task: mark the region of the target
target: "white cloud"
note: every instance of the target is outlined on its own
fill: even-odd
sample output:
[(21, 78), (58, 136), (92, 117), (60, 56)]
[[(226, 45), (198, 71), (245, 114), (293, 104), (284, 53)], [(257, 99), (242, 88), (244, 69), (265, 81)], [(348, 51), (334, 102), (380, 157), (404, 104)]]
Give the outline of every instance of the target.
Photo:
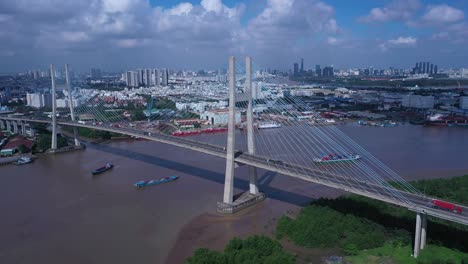
[(392, 48), (397, 47), (411, 47), (416, 45), (417, 43), (417, 38), (409, 36), (407, 37), (403, 37), (401, 36), (395, 39), (391, 39), (383, 43), (378, 44), (378, 48), (383, 52), (385, 52)]
[(283, 46), (287, 43), (295, 42), (298, 39), (311, 38), (314, 34), (322, 32), (335, 34), (341, 31), (334, 18), (334, 8), (320, 1), (310, 0), (268, 0), (266, 8), (257, 16), (250, 21), (246, 30), (249, 39), (254, 40), (256, 44), (261, 47), (268, 46)]
[(429, 6), (427, 10), (427, 11), (422, 18), (425, 21), (431, 23), (447, 23), (456, 22), (464, 19), (464, 13), (462, 10), (454, 8), (445, 4), (441, 4), (443, 5)]
[(372, 8), (368, 15), (364, 16), (359, 19), (362, 22), (368, 23), (373, 22), (384, 22), (396, 20), (400, 20), (407, 21), (413, 18), (414, 14), (421, 6), (419, 0), (394, 0), (389, 4), (381, 8)]
[(327, 43), (331, 45), (337, 45), (343, 42), (341, 41), (343, 40), (333, 37), (328, 37), (327, 39)]
[(416, 44), (417, 40), (416, 38), (412, 37), (399, 37), (396, 39), (392, 39), (387, 42), (394, 45), (412, 45)]
[(62, 38), (67, 42), (80, 42), (87, 41), (90, 39), (88, 34), (85, 32), (80, 31), (78, 32), (74, 32), (66, 31), (61, 33)]
[(168, 10), (168, 14), (178, 16), (182, 15), (186, 15), (190, 13), (193, 9), (193, 5), (190, 3), (181, 3), (176, 6)]

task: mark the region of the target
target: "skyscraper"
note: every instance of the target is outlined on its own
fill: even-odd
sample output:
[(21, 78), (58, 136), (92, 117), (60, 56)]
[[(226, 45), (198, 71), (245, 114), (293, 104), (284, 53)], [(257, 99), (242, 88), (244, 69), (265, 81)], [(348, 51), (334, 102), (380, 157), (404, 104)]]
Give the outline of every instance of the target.
[(301, 58), (301, 65), (300, 72), (303, 73), (304, 71), (304, 60), (305, 59)]
[(334, 75), (334, 73), (333, 66), (326, 66), (328, 67), (324, 67), (323, 72), (323, 77), (333, 77)]
[(156, 86), (160, 85), (160, 78), (158, 69), (153, 69), (153, 73), (152, 76), (153, 80), (153, 84)]
[(434, 74), (434, 65), (432, 64), (430, 64), (430, 69), (429, 73), (432, 74)]
[(317, 64), (315, 67), (315, 73), (318, 77), (322, 76), (322, 73), (320, 65)]
[(125, 74), (125, 80), (126, 84), (128, 87), (132, 86), (132, 73), (131, 71), (127, 71)]
[(299, 69), (298, 63), (294, 63), (293, 68), (294, 66), (293, 70), (294, 68), (293, 72), (295, 76), (296, 74), (297, 76)]
[(426, 73), (429, 74), (430, 72), (430, 63), (428, 62), (426, 62)]
[(100, 79), (102, 76), (101, 70), (96, 68), (92, 68), (91, 71), (91, 78), (94, 79)]
[(161, 73), (162, 74), (161, 81), (161, 85), (164, 86), (168, 86), (168, 81), (169, 77), (168, 75), (168, 71), (167, 69), (163, 69)]
[(434, 74), (438, 74), (438, 67), (436, 64), (434, 67)]

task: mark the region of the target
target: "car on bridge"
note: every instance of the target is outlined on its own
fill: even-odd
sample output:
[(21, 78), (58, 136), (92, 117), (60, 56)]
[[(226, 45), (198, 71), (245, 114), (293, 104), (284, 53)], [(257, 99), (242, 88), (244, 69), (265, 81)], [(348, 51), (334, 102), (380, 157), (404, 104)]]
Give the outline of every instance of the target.
[(267, 161), (268, 163), (272, 163), (278, 165), (284, 165), (284, 162), (280, 160), (277, 160), (268, 158)]

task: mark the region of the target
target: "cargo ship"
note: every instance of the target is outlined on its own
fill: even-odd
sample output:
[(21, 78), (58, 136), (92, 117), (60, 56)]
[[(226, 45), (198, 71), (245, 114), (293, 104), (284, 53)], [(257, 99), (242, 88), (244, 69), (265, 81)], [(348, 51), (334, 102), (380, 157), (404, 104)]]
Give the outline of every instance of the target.
[(175, 180), (178, 179), (178, 176), (173, 175), (173, 176), (162, 178), (157, 180), (141, 181), (136, 182), (134, 185), (137, 188), (141, 188), (154, 185), (158, 185), (164, 183), (170, 182)]
[(356, 154), (348, 155), (343, 155), (329, 154), (331, 155), (324, 156), (320, 158), (315, 158), (312, 160), (316, 163), (327, 163), (346, 162), (350, 162), (358, 160), (362, 157), (361, 156)]
[(102, 173), (113, 168), (113, 164), (111, 163), (107, 163), (106, 165), (97, 169), (92, 171), (92, 175), (97, 175)]
[(228, 130), (227, 128), (221, 127), (215, 128), (209, 127), (211, 128), (202, 129), (201, 132), (204, 133), (213, 133), (224, 132)]
[(277, 128), (281, 127), (281, 124), (280, 124), (276, 122), (263, 122), (265, 123), (261, 123), (258, 125), (258, 129), (264, 129), (273, 128)]
[(176, 131), (171, 133), (172, 136), (186, 136), (197, 135), (201, 134), (201, 131), (199, 130), (192, 130), (190, 131)]

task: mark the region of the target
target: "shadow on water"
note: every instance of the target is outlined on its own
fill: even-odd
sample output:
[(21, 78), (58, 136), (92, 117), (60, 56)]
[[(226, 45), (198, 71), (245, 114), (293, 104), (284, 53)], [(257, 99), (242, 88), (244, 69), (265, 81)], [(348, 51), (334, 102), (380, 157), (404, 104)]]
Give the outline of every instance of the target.
[[(166, 168), (198, 177), (207, 180), (221, 184), (224, 184), (224, 174), (170, 160), (155, 156), (132, 151), (127, 149), (122, 149), (108, 145), (94, 144), (88, 144), (88, 147), (115, 155), (117, 155)], [(262, 176), (259, 182), (261, 183), (259, 187), (269, 198), (296, 205), (301, 206), (307, 205), (313, 198), (308, 196), (287, 191), (268, 186), (277, 174), (273, 172), (265, 172)], [(234, 187), (240, 189), (245, 190), (249, 190), (249, 181), (243, 179), (235, 178)]]

